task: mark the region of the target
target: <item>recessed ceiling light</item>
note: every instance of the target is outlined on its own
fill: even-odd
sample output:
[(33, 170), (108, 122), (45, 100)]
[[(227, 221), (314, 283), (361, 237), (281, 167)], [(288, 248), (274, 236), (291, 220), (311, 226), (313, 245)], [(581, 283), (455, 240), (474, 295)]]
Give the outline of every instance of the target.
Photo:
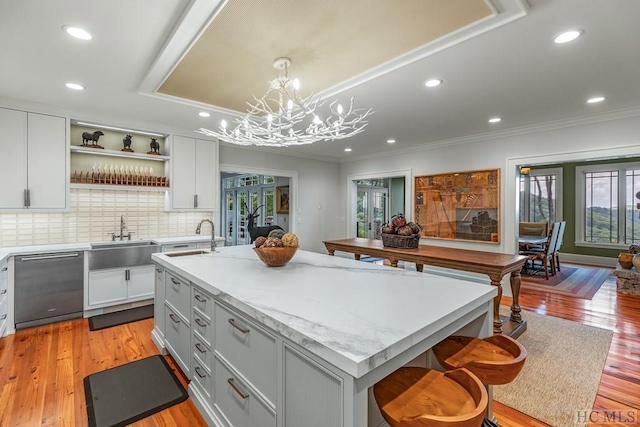
[(431, 79), (426, 82), (425, 81), (425, 86), (428, 87), (435, 87), (440, 85), (444, 82), (442, 80), (438, 79)]
[(387, 143), (392, 144), (396, 142), (396, 140), (394, 139), (389, 139), (388, 138)]
[(593, 97), (587, 100), (587, 103), (591, 104), (598, 103), (599, 103), (605, 100), (606, 98), (602, 96), (596, 96), (598, 97)]
[(502, 119), (499, 117), (495, 117), (490, 119), (487, 121), (490, 123), (496, 123), (501, 122)]
[(67, 25), (66, 25), (61, 28), (70, 35), (76, 38), (83, 40), (91, 40), (92, 38), (91, 34), (89, 33), (85, 30), (81, 28), (73, 26)]
[(85, 89), (85, 87), (79, 84), (73, 83), (67, 83), (65, 84), (67, 88), (80, 91)]
[(210, 117), (210, 113), (206, 112), (199, 112), (199, 116), (207, 118), (208, 117)]
[(350, 152), (353, 150), (350, 148), (345, 148), (344, 151), (346, 152)]
[(583, 34), (584, 30), (572, 30), (561, 34), (556, 37), (555, 36), (554, 42), (560, 44), (569, 42), (574, 40)]

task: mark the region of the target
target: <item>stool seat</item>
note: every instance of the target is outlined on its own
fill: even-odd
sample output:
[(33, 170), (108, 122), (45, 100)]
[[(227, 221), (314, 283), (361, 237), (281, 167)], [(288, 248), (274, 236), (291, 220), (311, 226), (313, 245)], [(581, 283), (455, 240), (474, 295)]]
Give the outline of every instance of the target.
[(402, 367), (374, 385), (374, 396), (384, 418), (391, 427), (479, 427), (482, 423), (488, 402), (488, 395), (482, 383), (472, 373), (465, 369), (459, 369), (444, 373), (425, 368), (413, 367)]
[(523, 367), (527, 354), (526, 349), (514, 339), (502, 334), (498, 334), (482, 339), (463, 336), (450, 336), (433, 347), (434, 354), (439, 363), (446, 369), (466, 368), (474, 374), (486, 385), (499, 385), (506, 384), (514, 380)]

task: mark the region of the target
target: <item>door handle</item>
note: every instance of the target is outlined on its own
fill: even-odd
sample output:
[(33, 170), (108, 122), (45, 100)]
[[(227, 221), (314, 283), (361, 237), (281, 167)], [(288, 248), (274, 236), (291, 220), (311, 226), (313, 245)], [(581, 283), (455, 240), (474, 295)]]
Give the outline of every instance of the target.
[(125, 280), (129, 281), (130, 279), (130, 271), (131, 270), (127, 269), (125, 271)]
[(38, 256), (33, 256), (25, 257), (21, 258), (21, 261), (32, 261), (41, 260), (52, 259), (67, 258), (76, 257), (80, 255), (77, 253), (69, 253), (67, 254), (50, 255)]
[(196, 194), (194, 194), (194, 208), (197, 208), (198, 206), (198, 195)]

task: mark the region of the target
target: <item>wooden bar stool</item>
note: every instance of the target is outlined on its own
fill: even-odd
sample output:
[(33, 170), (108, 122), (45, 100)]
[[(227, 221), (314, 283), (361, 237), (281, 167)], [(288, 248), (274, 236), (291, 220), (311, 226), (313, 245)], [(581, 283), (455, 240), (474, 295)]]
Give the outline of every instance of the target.
[[(440, 364), (447, 369), (453, 369), (466, 368), (478, 377), (484, 385), (499, 385), (509, 383), (515, 379), (523, 367), (527, 354), (526, 349), (514, 339), (501, 334), (497, 334), (483, 339), (461, 336), (450, 336), (433, 347), (433, 353)], [(494, 426), (493, 421), (485, 420), (483, 426)]]
[(426, 368), (412, 367), (402, 367), (374, 385), (374, 396), (384, 418), (391, 427), (479, 427), (482, 423), (488, 402), (488, 397), (485, 387), (471, 372), (463, 368), (444, 373)]

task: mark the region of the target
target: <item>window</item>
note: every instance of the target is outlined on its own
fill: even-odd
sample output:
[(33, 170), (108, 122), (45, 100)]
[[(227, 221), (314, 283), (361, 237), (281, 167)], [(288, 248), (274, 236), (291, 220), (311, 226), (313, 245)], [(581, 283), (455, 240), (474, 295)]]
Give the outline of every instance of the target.
[(557, 222), (562, 220), (562, 168), (554, 168), (550, 169), (532, 169), (528, 174), (520, 176), (520, 203), (519, 222), (546, 222), (550, 223)]
[(633, 200), (640, 187), (640, 163), (599, 165), (576, 167), (576, 173), (577, 189), (578, 193), (576, 209), (577, 213), (576, 230), (577, 244), (588, 246), (626, 246), (640, 241), (640, 220), (636, 203), (640, 200)]

